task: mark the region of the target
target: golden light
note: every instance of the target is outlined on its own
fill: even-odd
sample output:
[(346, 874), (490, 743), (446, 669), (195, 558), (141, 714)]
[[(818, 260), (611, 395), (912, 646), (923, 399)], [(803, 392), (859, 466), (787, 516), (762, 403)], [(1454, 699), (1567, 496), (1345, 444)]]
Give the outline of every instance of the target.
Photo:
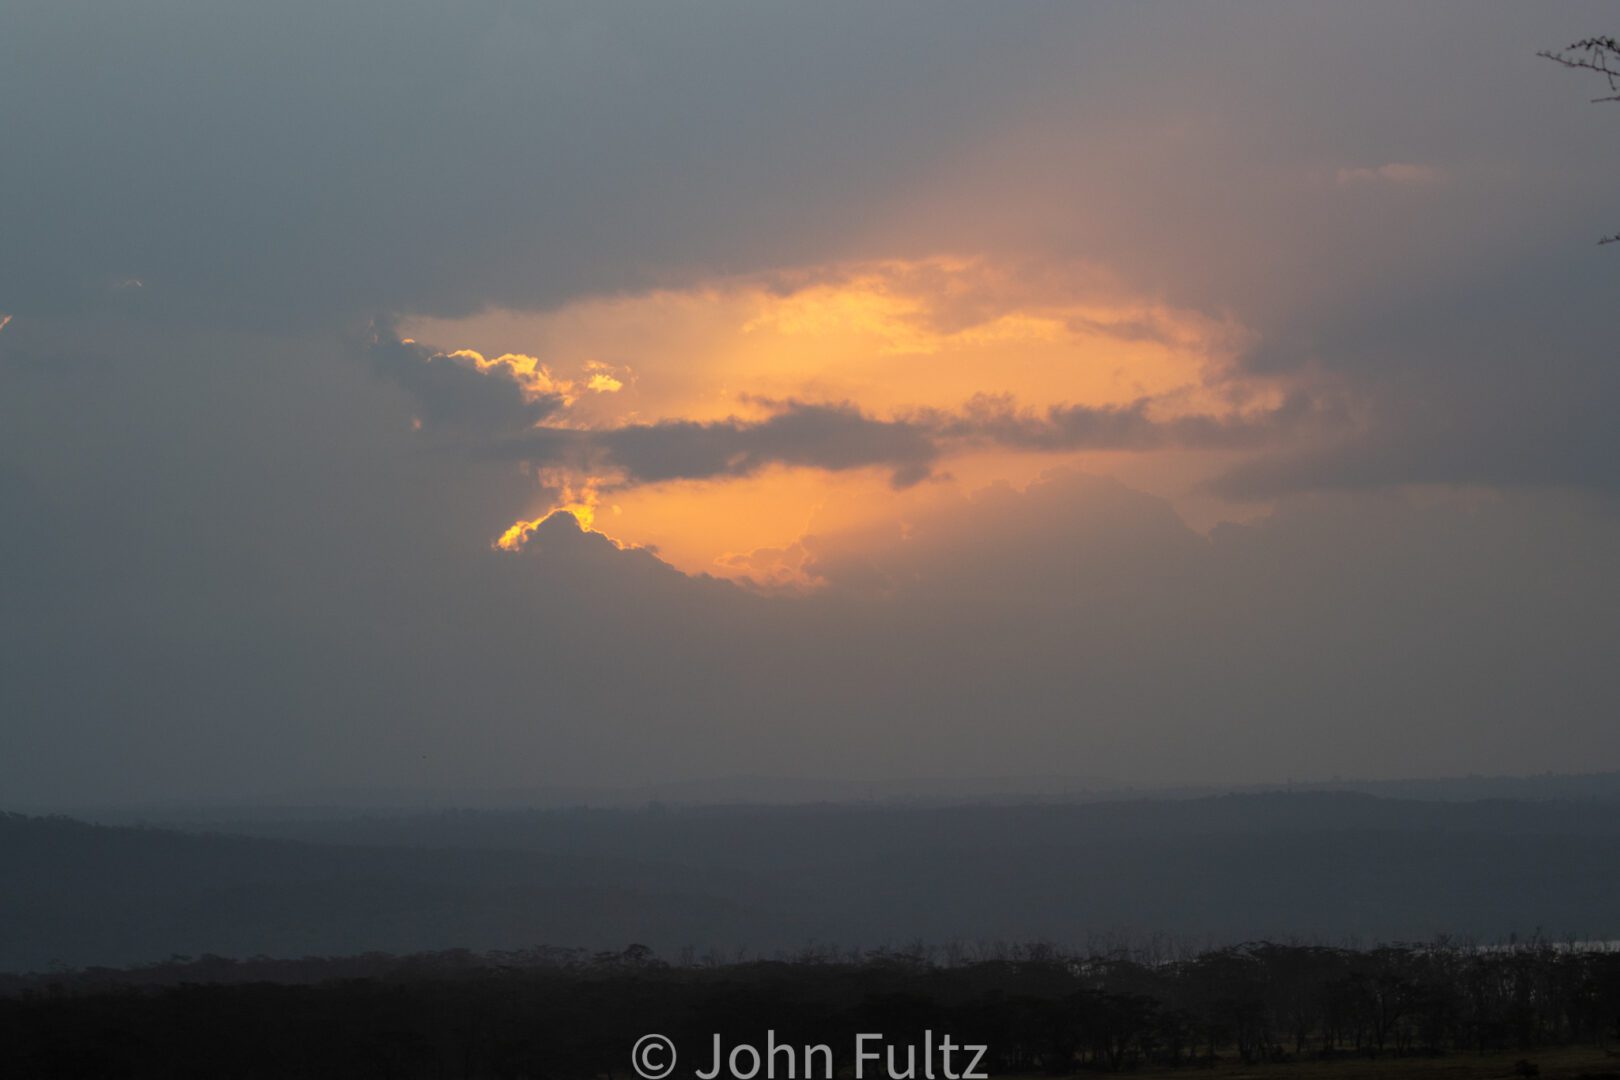
[[(782, 401), (851, 403), (875, 419), (901, 418), (925, 408), (955, 413), (977, 394), (1001, 395), (1036, 412), (1055, 405), (1124, 406), (1148, 399), (1153, 419), (1233, 410), (1266, 406), (1280, 400), (1280, 388), (1229, 378), (1236, 358), (1253, 340), (1234, 320), (1176, 308), (1154, 297), (1134, 295), (1093, 267), (998, 265), (982, 259), (941, 258), (803, 269), (765, 277), (718, 280), (699, 288), (580, 300), (550, 312), (491, 311), (459, 320), (409, 319), (406, 329), (421, 340), (461, 346), (449, 354), (482, 370), (502, 369), (532, 393), (563, 394), (567, 412), (547, 423), (587, 429), (671, 420), (709, 421), (762, 417)], [(791, 577), (768, 552), (788, 550), (810, 531), (899, 522), (931, 491), (896, 492), (883, 469), (840, 472), (774, 466), (755, 475), (628, 486), (612, 475), (540, 475), (540, 487), (558, 493), (535, 517), (518, 520), (495, 544), (510, 550), (551, 513), (565, 509), (594, 529), (600, 496), (611, 491), (613, 537), (626, 544), (650, 547), (682, 570), (757, 580), (767, 563), (778, 584)], [(925, 490), (1005, 481), (1023, 485), (1054, 463), (1053, 455), (980, 447), (945, 460)], [(1134, 480), (1185, 491), (1214, 468), (1215, 457), (1174, 452), (1122, 456), (1159, 462), (1133, 465)], [(1084, 467), (1105, 454), (1061, 454)]]

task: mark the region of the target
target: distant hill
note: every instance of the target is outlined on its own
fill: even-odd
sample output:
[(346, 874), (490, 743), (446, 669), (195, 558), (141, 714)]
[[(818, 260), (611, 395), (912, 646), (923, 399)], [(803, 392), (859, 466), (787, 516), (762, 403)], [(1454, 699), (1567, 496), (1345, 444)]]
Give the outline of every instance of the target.
[(1490, 941), (1536, 932), (1587, 939), (1620, 938), (1620, 802), (1412, 801), (1349, 793), (1271, 793), (1190, 799), (1020, 805), (731, 807), (487, 812), (234, 823), (232, 835), (90, 825), (61, 819), (0, 817), (0, 970), (154, 961), (175, 953), (278, 956), (545, 945), (609, 948), (637, 942), (662, 950), (789, 950), (812, 942), (854, 945), (1043, 940), (1076, 947), (1161, 934), (1196, 946), (1260, 938), (1360, 942), (1426, 939), (1443, 932)]
[(554, 941), (588, 947), (616, 945), (642, 936), (662, 942), (719, 939), (765, 922), (725, 900), (692, 891), (691, 873), (679, 867), (645, 868), (577, 856), (508, 851), (319, 845), (243, 837), (193, 835), (166, 830), (91, 826), (73, 820), (0, 816), (0, 971), (36, 970), (52, 966), (129, 965), (183, 955), (294, 957), (466, 947), (480, 950)]
[(1185, 800), (1228, 794), (1308, 793), (1351, 793), (1430, 801), (1476, 801), (1495, 798), (1529, 801), (1620, 801), (1620, 772), (1523, 776), (1474, 776), (1381, 780), (1344, 779), (1276, 784), (1157, 787), (1124, 787), (1101, 778), (1058, 775), (912, 778), (876, 781), (773, 776), (736, 776), (618, 788), (554, 786), (512, 789), (382, 789), (309, 791), (230, 804), (218, 802), (151, 803), (136, 805), (28, 808), (34, 812), (58, 812), (110, 824), (165, 822), (193, 825), (243, 820), (313, 820), (358, 814), (408, 816), (445, 809), (507, 810), (596, 808), (634, 809), (656, 804), (674, 807), (841, 804), (930, 806)]

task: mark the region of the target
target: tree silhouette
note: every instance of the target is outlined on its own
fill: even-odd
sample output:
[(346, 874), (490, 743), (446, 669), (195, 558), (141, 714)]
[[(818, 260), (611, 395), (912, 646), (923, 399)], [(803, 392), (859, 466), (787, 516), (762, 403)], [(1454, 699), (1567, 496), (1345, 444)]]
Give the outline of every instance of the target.
[[(1543, 50), (1536, 54), (1566, 67), (1598, 74), (1605, 78), (1610, 94), (1591, 99), (1593, 103), (1620, 101), (1620, 42), (1611, 37), (1588, 37), (1575, 42), (1559, 51)], [(1598, 241), (1599, 245), (1620, 242), (1620, 232), (1603, 237)]]

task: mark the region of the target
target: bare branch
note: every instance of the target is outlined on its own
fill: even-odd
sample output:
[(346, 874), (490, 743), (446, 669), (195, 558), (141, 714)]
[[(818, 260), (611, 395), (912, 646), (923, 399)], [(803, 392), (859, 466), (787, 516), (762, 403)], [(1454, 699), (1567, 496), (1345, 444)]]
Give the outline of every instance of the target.
[[(1603, 76), (1614, 94), (1592, 99), (1592, 103), (1620, 101), (1620, 41), (1611, 36), (1585, 38), (1575, 42), (1558, 52), (1543, 50), (1536, 54), (1568, 68), (1595, 72)], [(1620, 242), (1620, 232), (1597, 240), (1599, 246)]]
[(1593, 102), (1620, 101), (1620, 41), (1613, 37), (1589, 37), (1573, 43), (1561, 51), (1542, 50), (1536, 54), (1568, 68), (1595, 72), (1604, 76), (1611, 90), (1617, 92), (1609, 96), (1592, 99)]

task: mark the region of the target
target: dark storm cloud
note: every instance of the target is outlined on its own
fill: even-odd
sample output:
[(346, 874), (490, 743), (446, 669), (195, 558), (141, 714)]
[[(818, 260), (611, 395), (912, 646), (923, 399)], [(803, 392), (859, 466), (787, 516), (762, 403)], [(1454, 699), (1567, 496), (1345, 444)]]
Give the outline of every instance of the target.
[[(746, 774), (919, 776), (1077, 771), (1131, 782), (1582, 768), (1616, 754), (1611, 643), (1620, 632), (1620, 522), (1610, 509), (1550, 495), (1427, 504), (1375, 495), (1303, 500), (1256, 524), (1197, 535), (1163, 501), (1100, 478), (1057, 472), (1025, 493), (992, 488), (920, 518), (885, 542), (829, 534), (804, 541), (824, 590), (806, 599), (765, 599), (719, 581), (696, 579), (554, 514), (513, 554), (441, 546), (428, 505), (405, 496), (425, 479), (402, 455), (374, 463), (372, 500), (345, 506), (341, 477), (285, 479), (217, 493), (209, 519), (176, 523), (120, 513), (116, 545), (92, 505), (81, 517), (1, 483), (7, 518), (26, 512), (39, 526), (0, 542), (5, 557), (33, 568), (32, 585), (7, 589), (2, 780), (14, 797), (43, 803), (149, 795), (273, 796), (301, 786), (530, 785)], [(321, 493), (323, 529), (311, 531), (286, 498)], [(451, 472), (432, 481), (435, 506), (445, 506), (459, 479)]]
[(1273, 371), (1315, 369), (1354, 389), (1367, 422), (1350, 429), (1324, 429), (1298, 445), (1280, 444), (1273, 452), (1236, 466), (1213, 486), (1241, 498), (1337, 488), (1373, 488), (1413, 483), (1583, 487), (1620, 493), (1620, 356), (1597, 312), (1611, 301), (1620, 264), (1572, 231), (1549, 237), (1549, 249), (1505, 263), (1458, 270), (1454, 275), (1414, 285), (1401, 296), (1374, 300), (1317, 328), (1318, 338), (1264, 349), (1246, 361)]
[(1299, 429), (1314, 430), (1326, 422), (1343, 423), (1337, 412), (1300, 396), (1276, 408), (1251, 414), (1153, 419), (1148, 401), (1120, 407), (1057, 406), (1042, 412), (1020, 411), (1005, 399), (973, 401), (960, 413), (932, 411), (892, 420), (869, 417), (852, 404), (772, 403), (770, 415), (763, 420), (665, 421), (591, 430), (538, 426), (511, 438), (488, 432), (487, 453), (544, 466), (563, 466), (584, 472), (615, 471), (625, 487), (671, 480), (749, 476), (773, 464), (836, 471), (863, 468), (888, 469), (895, 487), (907, 487), (929, 477), (936, 464), (954, 450), (991, 448), (1048, 453), (1083, 450), (1260, 449)]
[(764, 266), (819, 257), (873, 213), (876, 204), (1003, 115), (1045, 65), (1031, 60), (1064, 56), (1051, 32), (1075, 19), (1060, 8), (1026, 10), (1012, 19), (977, 6), (703, 3), (677, 10), (658, 4), (353, 3), (99, 5), (8, 3), (0, 13), (0, 128), (7, 165), (0, 176), (0, 296), (14, 315), (82, 314), (116, 307), (144, 319), (273, 327), (319, 325), (384, 311), (463, 313), (493, 302), (539, 307), (571, 296), (644, 285), (680, 268)]
[(1367, 493), (1293, 500), (1268, 520), (1199, 536), (1165, 502), (1108, 480), (1058, 473), (1024, 493), (992, 488), (920, 517), (888, 539), (812, 533), (800, 545), (820, 593), (770, 600), (723, 582), (693, 577), (554, 514), (512, 555), (488, 547), (535, 488), (507, 461), (411, 452), (413, 400), (378, 398), (377, 382), (333, 345), (205, 336), (177, 351), (172, 333), (68, 331), (22, 320), (5, 331), (38, 356), (112, 350), (119, 359), (81, 378), (0, 364), (0, 556), (7, 569), (0, 613), (0, 789), (35, 804), (148, 797), (281, 795), (304, 786), (525, 785), (759, 774), (895, 776), (1078, 771), (1136, 782), (1580, 768), (1615, 757), (1613, 642), (1620, 633), (1620, 522), (1611, 503), (1527, 491), (1430, 503)]
[(482, 370), (458, 358), (392, 337), (384, 331), (367, 352), (375, 371), (400, 385), (418, 406), (418, 418), (430, 433), (442, 431), (486, 438), (525, 430), (563, 409), (566, 398), (559, 392), (531, 393), (508, 365), (495, 365)]
[[(1586, 281), (1507, 329), (1601, 320), (1614, 260), (1591, 262), (1586, 251), (1610, 215), (1617, 107), (1589, 106), (1580, 80), (1533, 55), (1602, 25), (1603, 6), (1495, 7), (1485, 19), (1466, 5), (1261, 5), (1232, 20), (1211, 12), (1049, 7), (1009, 13), (972, 5), (665, 6), (353, 4), (103, 6), (73, 3), (7, 5), (0, 15), (0, 302), (9, 314), (279, 328), (360, 324), (378, 312), (465, 313), (493, 303), (542, 308), (578, 296), (847, 258), (950, 251), (1049, 255), (1091, 261), (1189, 308), (1232, 312), (1262, 335), (1249, 370), (1279, 373), (1317, 359), (1334, 367), (1408, 452), (1356, 450), (1357, 474), (1414, 478), (1450, 457), (1449, 475), (1488, 483), (1505, 474), (1476, 439), (1430, 446), (1446, 432), (1502, 431), (1505, 440), (1542, 444), (1575, 421), (1589, 429), (1528, 474), (1545, 483), (1614, 483), (1614, 469), (1578, 449), (1600, 444), (1620, 389), (1593, 373), (1614, 367), (1599, 341), (1558, 343), (1573, 376), (1537, 393), (1546, 407), (1522, 412), (1523, 387), (1477, 370), (1479, 350), (1446, 340), (1372, 352), (1354, 347), (1368, 323), (1411, 324), (1402, 307), (1427, 304), (1465, 323), (1503, 323), (1525, 289), (1501, 268), (1551, 254), (1582, 266)], [(1428, 432), (1411, 427), (1396, 378), (1424, 399)], [(1521, 350), (1510, 359), (1522, 372), (1545, 357)], [(1280, 470), (1312, 482), (1305, 457)]]
[(870, 418), (850, 404), (823, 405), (789, 402), (767, 419), (752, 423), (730, 420), (708, 423), (678, 421), (625, 427), (603, 432), (594, 440), (612, 464), (622, 468), (636, 481), (647, 482), (680, 478), (748, 475), (770, 464), (811, 467), (835, 471), (872, 466), (891, 468), (896, 486), (905, 486), (925, 477), (939, 452), (926, 433), (907, 424)]
[[(1610, 6), (1277, 4), (1235, 8), (937, 5), (88, 4), (0, 4), (0, 314), (0, 494), (0, 793), (36, 803), (284, 792), (301, 787), (635, 782), (745, 772), (868, 776), (1073, 771), (1139, 781), (1594, 768), (1617, 762), (1619, 377), (1611, 336), (1616, 250), (1591, 243), (1613, 226), (1620, 112), (1532, 53), (1604, 29)], [(853, 405), (783, 403), (759, 419), (563, 428), (555, 393), (397, 341), (365, 358), (336, 340), (378, 316), (544, 306), (656, 284), (939, 252), (1099, 264), (1135, 293), (1238, 322), (1260, 341), (1230, 378), (1281, 378), (1304, 389), (1277, 409), (1228, 418), (1163, 419), (1146, 405), (1026, 413), (990, 399), (949, 415), (874, 416)], [(513, 556), (489, 542), (545, 498), (517, 463), (607, 462), (642, 480), (743, 474), (772, 463), (889, 470), (902, 485), (928, 475), (959, 445), (1051, 451), (1183, 447), (1250, 452), (1226, 490), (1288, 497), (1270, 519), (1197, 535), (1162, 501), (1105, 481), (1055, 477), (1026, 494), (992, 489), (890, 540), (809, 535), (799, 545), (822, 591), (789, 601), (690, 576), (555, 515)], [(1414, 482), (1499, 488), (1432, 504), (1387, 494)], [(459, 453), (413, 453), (438, 430)]]
[(927, 477), (941, 451), (927, 430), (908, 423), (871, 418), (850, 404), (812, 404), (785, 402), (763, 420), (667, 421), (590, 430), (540, 426), (513, 438), (488, 440), (486, 453), (542, 466), (563, 466), (583, 472), (614, 472), (624, 487), (665, 481), (749, 476), (773, 464), (837, 471), (861, 468), (889, 469), (896, 487), (906, 487)]
[(926, 426), (943, 439), (957, 439), (1011, 449), (1036, 451), (1196, 449), (1239, 450), (1261, 449), (1302, 433), (1311, 434), (1344, 426), (1349, 421), (1341, 405), (1331, 399), (1320, 400), (1297, 392), (1276, 407), (1223, 415), (1196, 414), (1155, 419), (1153, 401), (1145, 398), (1124, 406), (1059, 405), (1040, 412), (1018, 409), (1009, 398), (979, 397), (958, 414), (928, 414)]
[(1340, 409), (1297, 395), (1276, 408), (1221, 416), (1200, 415), (1155, 419), (1146, 400), (1119, 407), (1058, 406), (1042, 411), (1020, 410), (1008, 398), (979, 398), (957, 413), (932, 410), (890, 421), (865, 415), (853, 404), (772, 403), (772, 414), (763, 420), (669, 421), (592, 430), (539, 426), (515, 438), (490, 440), (492, 452), (542, 465), (564, 465), (582, 470), (609, 468), (621, 472), (626, 485), (750, 475), (772, 464), (834, 471), (873, 467), (891, 470), (895, 487), (907, 487), (928, 477), (936, 464), (954, 450), (991, 448), (1048, 453), (1088, 450), (1263, 449), (1301, 431), (1313, 433), (1347, 423)]
[(566, 397), (558, 391), (536, 396), (503, 364), (480, 366), (414, 342), (402, 342), (383, 324), (369, 350), (373, 369), (403, 387), (417, 404), (425, 432), (448, 428), (461, 444), (485, 455), (589, 472), (614, 471), (626, 487), (672, 480), (743, 477), (775, 465), (837, 471), (865, 468), (889, 469), (897, 489), (923, 481), (952, 450), (989, 447), (1026, 452), (1185, 449), (1254, 450), (1279, 444), (1291, 436), (1341, 428), (1348, 422), (1338, 405), (1295, 393), (1277, 407), (1242, 413), (1155, 418), (1149, 398), (1122, 406), (1059, 405), (1040, 411), (1019, 408), (1010, 397), (981, 395), (956, 412), (924, 410), (892, 420), (868, 416), (855, 403), (755, 402), (770, 412), (764, 420), (670, 420), (591, 429), (542, 423), (565, 409)]

